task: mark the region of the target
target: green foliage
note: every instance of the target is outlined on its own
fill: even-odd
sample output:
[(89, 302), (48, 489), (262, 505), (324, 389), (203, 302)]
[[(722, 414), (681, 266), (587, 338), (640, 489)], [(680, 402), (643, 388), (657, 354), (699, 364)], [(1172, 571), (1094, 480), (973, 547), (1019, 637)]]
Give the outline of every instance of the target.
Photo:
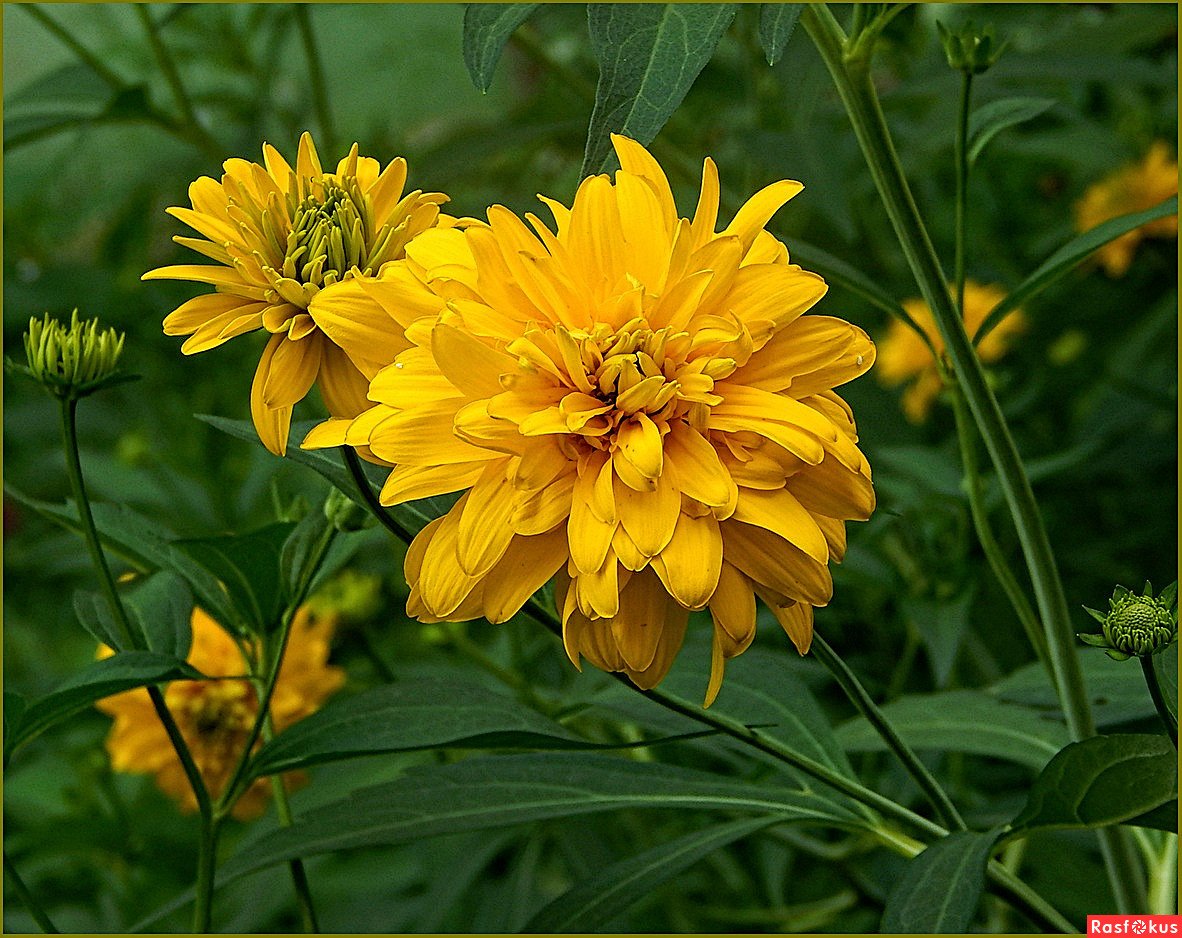
[(803, 4), (780, 3), (763, 3), (760, 10), (759, 38), (769, 66), (774, 66), (781, 57), (799, 19)]
[(967, 158), (970, 164), (975, 163), (982, 151), (996, 135), (1007, 128), (1032, 119), (1044, 113), (1056, 104), (1053, 100), (1040, 98), (1007, 98), (989, 102), (973, 112), (969, 117)]
[(465, 8), (463, 31), (463, 58), (473, 82), (481, 92), (487, 92), (491, 84), (494, 71), (507, 41), (514, 31), (534, 12), (539, 4), (488, 4), (468, 3)]
[(958, 934), (967, 932), (981, 897), (985, 882), (986, 867), (999, 832), (995, 830), (987, 832), (963, 831), (953, 833), (927, 848), (911, 861), (888, 897), (881, 924), (883, 934)]

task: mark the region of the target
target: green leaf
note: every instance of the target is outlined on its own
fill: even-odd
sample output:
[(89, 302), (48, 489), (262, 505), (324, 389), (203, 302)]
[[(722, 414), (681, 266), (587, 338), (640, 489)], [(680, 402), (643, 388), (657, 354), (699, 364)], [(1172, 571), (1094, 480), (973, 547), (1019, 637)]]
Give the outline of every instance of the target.
[(124, 605), (132, 622), (133, 628), (137, 626), (147, 642), (148, 650), (184, 661), (188, 656), (191, 644), (191, 620), (194, 602), (192, 593), (185, 581), (173, 571), (160, 571), (129, 588), (124, 597)]
[(114, 650), (121, 651), (125, 650), (118, 626), (111, 614), (109, 604), (103, 595), (97, 592), (79, 589), (75, 591), (73, 599), (74, 610), (80, 624), (99, 644), (106, 645)]
[(262, 748), (251, 764), (251, 774), (257, 777), (336, 760), (366, 755), (434, 748), (492, 748), (503, 746), (522, 748), (566, 748), (581, 741), (570, 732), (513, 699), (487, 690), (480, 685), (456, 680), (425, 679), (380, 686), (334, 702), (283, 732)]
[(27, 700), (20, 694), (10, 691), (3, 691), (3, 747), (5, 763), (10, 752), (9, 737), (20, 725), (24, 713), (27, 708)]
[(314, 559), (331, 523), (320, 506), (315, 506), (294, 526), (281, 548), (279, 562), (281, 579), (285, 593), (290, 596), (295, 594), (307, 573), (307, 567)]
[(848, 290), (884, 312), (907, 323), (914, 329), (920, 329), (901, 304), (851, 264), (809, 243), (794, 238), (783, 238), (783, 242), (788, 248), (791, 261), (822, 275), (824, 279)]
[(32, 739), (51, 726), (89, 707), (102, 698), (130, 689), (177, 680), (202, 680), (203, 675), (183, 661), (154, 652), (134, 651), (120, 653), (92, 664), (65, 682), (50, 694), (28, 704), (16, 725), (10, 728), (5, 744), (5, 758), (18, 746)]
[[(941, 693), (908, 695), (880, 708), (906, 742), (916, 750), (952, 751), (1005, 759), (1040, 770), (1067, 743), (1068, 735), (1064, 725), (1028, 707), (1004, 703), (984, 692), (972, 690), (956, 690)], [(866, 720), (860, 716), (837, 728), (837, 736), (848, 751), (885, 751), (886, 745)]]
[(762, 3), (760, 12), (759, 39), (769, 65), (774, 66), (781, 56), (793, 32), (804, 4), (784, 3)]
[(1000, 830), (983, 832), (959, 831), (940, 839), (909, 861), (902, 876), (888, 896), (879, 930), (885, 934), (963, 934), (967, 932), (985, 885), (986, 868)]
[(1142, 827), (1173, 833), (1178, 833), (1178, 816), (1179, 806), (1178, 799), (1175, 798), (1149, 811), (1123, 822), (1129, 826)]
[[(1143, 680), (1138, 680), (1135, 667), (1131, 673), (1128, 665), (1116, 662), (1097, 652), (1088, 652), (1080, 655), (1080, 664), (1096, 725), (1106, 727), (1154, 716), (1157, 711)], [(1057, 718), (1062, 711), (1060, 702), (1042, 664), (1034, 662), (1020, 668), (990, 688), (989, 692), (1002, 701), (1040, 709)]]
[(583, 933), (596, 931), (711, 852), (780, 821), (774, 817), (758, 817), (705, 828), (674, 840), (610, 866), (578, 884), (540, 910), (519, 931), (529, 934)]
[(423, 838), (628, 808), (737, 811), (773, 815), (783, 820), (856, 827), (862, 824), (858, 817), (808, 792), (731, 780), (715, 775), (665, 764), (645, 763), (591, 754), (546, 753), (473, 758), (451, 765), (416, 768), (394, 781), (358, 790), (339, 802), (318, 806), (290, 827), (268, 832), (246, 844), (219, 872), (220, 883), (293, 858), (358, 847), (412, 843)]
[(1178, 796), (1177, 751), (1164, 735), (1119, 734), (1093, 737), (1067, 745), (1045, 767), (1033, 784), (1025, 807), (1013, 821), (1008, 837), (1038, 829), (1100, 827), (1120, 823), (1145, 814)]
[(592, 49), (601, 68), (580, 177), (610, 170), (617, 165), (609, 137), (613, 133), (624, 134), (647, 146), (684, 98), (693, 83), (710, 58), (718, 42), (736, 13), (737, 4), (613, 4), (588, 4), (588, 19)]
[(1174, 642), (1151, 657), (1150, 662), (1159, 683), (1160, 690), (1167, 709), (1177, 722), (1178, 714), (1179, 686), (1178, 681), (1178, 644)]
[(276, 626), (285, 601), (285, 592), (280, 576), (280, 553), (285, 542), (296, 525), (290, 522), (278, 522), (247, 534), (174, 541), (176, 550), (186, 555), (219, 578), (226, 588), (236, 612), (234, 622), (223, 622), (227, 627), (241, 622), (257, 631), (268, 631)]
[(968, 136), (967, 159), (971, 166), (984, 148), (994, 136), (1004, 129), (1034, 118), (1054, 106), (1056, 102), (1052, 99), (1023, 97), (1013, 97), (990, 102), (977, 109), (970, 115), (968, 127)]
[(514, 31), (532, 14), (539, 4), (521, 3), (498, 4), (494, 3), (468, 3), (465, 10), (463, 25), (463, 57), (474, 85), (482, 92), (488, 92), (497, 63), (506, 43)]
[[(163, 532), (154, 522), (124, 506), (101, 503), (91, 503), (95, 524), (104, 547), (123, 557), (142, 572), (168, 568), (183, 577), (193, 590), (199, 603), (212, 617), (228, 626), (234, 621), (235, 611), (224, 586), (213, 573), (203, 567), (188, 555), (174, 547), (174, 540)], [(77, 533), (82, 530), (78, 514), (72, 502), (56, 504), (29, 497), (8, 484), (3, 491), (18, 503), (50, 521)]]
[(1058, 249), (991, 311), (973, 337), (973, 343), (977, 344), (996, 327), (1007, 314), (1027, 301), (1082, 262), (1091, 254), (1108, 243), (1149, 222), (1175, 214), (1178, 210), (1178, 197), (1174, 196), (1152, 208), (1114, 218), (1076, 237)]

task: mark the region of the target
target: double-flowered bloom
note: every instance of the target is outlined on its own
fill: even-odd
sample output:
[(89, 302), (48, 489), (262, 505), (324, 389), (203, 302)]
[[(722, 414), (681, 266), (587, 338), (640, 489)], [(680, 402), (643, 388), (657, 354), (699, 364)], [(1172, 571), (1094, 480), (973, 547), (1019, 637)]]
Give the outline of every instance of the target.
[(304, 446), (350, 445), (393, 467), (380, 496), (385, 505), (462, 491), (452, 510), (423, 529), (408, 550), (409, 611), (423, 621), (508, 618), (553, 577), (567, 653), (651, 688), (664, 676), (681, 645), (691, 610), (708, 609), (713, 621), (713, 666), (707, 699), (717, 694), (726, 660), (741, 653), (754, 638), (758, 594), (803, 654), (811, 641), (813, 608), (827, 604), (833, 591), (828, 564), (845, 554), (844, 520), (867, 518), (875, 506), (869, 466), (860, 450), (851, 410), (833, 389), (869, 369), (875, 349), (863, 331), (837, 318), (805, 314), (827, 290), (821, 278), (790, 263), (785, 247), (764, 229), (771, 216), (803, 187), (788, 180), (769, 185), (718, 232), (719, 181), (715, 164), (707, 158), (695, 217), (679, 218), (666, 176), (643, 146), (619, 136), (612, 138), (623, 169), (583, 181), (570, 208), (545, 198), (554, 226), (494, 205), (486, 222), (470, 219), (424, 232), (407, 244), (405, 260), (321, 292), (316, 323), (350, 357), (404, 338), (406, 346), (371, 378), (368, 409), (354, 418), (332, 419), (313, 430)]

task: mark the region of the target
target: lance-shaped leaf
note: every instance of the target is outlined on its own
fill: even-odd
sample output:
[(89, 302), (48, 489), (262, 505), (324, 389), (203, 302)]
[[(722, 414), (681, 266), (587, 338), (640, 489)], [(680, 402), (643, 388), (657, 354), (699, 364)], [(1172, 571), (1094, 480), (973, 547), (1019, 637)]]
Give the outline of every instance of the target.
[(611, 170), (616, 164), (610, 141), (611, 133), (621, 133), (647, 146), (676, 109), (711, 56), (721, 36), (736, 14), (736, 4), (616, 4), (588, 4), (588, 17), (592, 49), (601, 69), (580, 177)]
[(1015, 97), (989, 102), (973, 112), (969, 117), (967, 158), (971, 166), (991, 139), (1004, 129), (1031, 119), (1043, 113), (1056, 104), (1054, 100), (1041, 98)]
[(1011, 311), (1027, 301), (1085, 260), (1095, 251), (1125, 234), (1155, 220), (1178, 214), (1178, 197), (1174, 196), (1152, 208), (1120, 216), (1105, 222), (1076, 237), (1058, 249), (991, 311), (973, 337), (974, 344), (979, 344)]
[(759, 39), (769, 65), (773, 67), (781, 57), (798, 21), (803, 5), (796, 3), (763, 3), (760, 9)]
[(985, 886), (986, 868), (1000, 830), (986, 832), (958, 831), (938, 840), (909, 861), (902, 876), (889, 895), (880, 926), (883, 934), (962, 934), (967, 932)]
[(537, 3), (468, 3), (464, 14), (462, 43), (464, 60), (474, 84), (483, 93), (490, 87), (497, 63), (510, 36), (537, 8)]

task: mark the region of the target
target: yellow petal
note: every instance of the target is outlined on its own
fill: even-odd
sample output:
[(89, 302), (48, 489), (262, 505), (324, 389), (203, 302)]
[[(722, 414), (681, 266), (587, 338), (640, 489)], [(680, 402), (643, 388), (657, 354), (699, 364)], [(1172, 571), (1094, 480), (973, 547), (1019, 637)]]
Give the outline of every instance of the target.
[(345, 418), (333, 418), (325, 421), (312, 428), (305, 437), (301, 444), (301, 448), (308, 449), (318, 449), (346, 445), (346, 434), (353, 420)]
[(291, 407), (306, 395), (319, 372), (321, 361), (321, 342), (317, 336), (310, 336), (300, 341), (287, 340), (279, 343), (272, 359), (268, 376), (263, 388), (263, 404), (270, 409)]
[(318, 177), (324, 174), (313, 140), (310, 133), (306, 131), (300, 137), (297, 154), (297, 163), (296, 170), (299, 175), (309, 177)]
[(643, 571), (634, 575), (619, 597), (619, 609), (612, 621), (612, 634), (629, 671), (643, 672), (653, 664), (662, 633), (667, 623), (668, 606), (674, 605), (658, 578), (651, 572)]
[(272, 335), (263, 353), (256, 371), (251, 391), (251, 412), (253, 422), (261, 440), (268, 450), (277, 456), (285, 454), (292, 410), (290, 406), (269, 409), (264, 402), (263, 390), (270, 375), (272, 362), (278, 348), (288, 340), (281, 334)]
[(717, 587), (723, 558), (723, 545), (717, 520), (710, 514), (695, 519), (683, 513), (678, 516), (673, 536), (654, 561), (653, 565), (669, 593), (682, 605), (690, 609), (699, 609), (705, 606)]
[(619, 567), (615, 554), (610, 549), (599, 569), (592, 572), (579, 572), (572, 583), (580, 611), (589, 618), (609, 619), (617, 614), (620, 604)]
[[(619, 425), (616, 439), (618, 447), (613, 455), (613, 462), (617, 467), (617, 475), (621, 475), (618, 465), (621, 460), (626, 463), (625, 474), (621, 477), (625, 484), (638, 490), (653, 490), (662, 471), (663, 461), (663, 450), (661, 434), (651, 419), (645, 413), (637, 413)], [(635, 485), (635, 481), (640, 481), (641, 485)]]
[(742, 206), (722, 234), (738, 237), (744, 247), (744, 255), (754, 242), (756, 236), (765, 226), (780, 207), (804, 189), (801, 183), (790, 180), (781, 180), (766, 187), (755, 194)]
[(692, 230), (695, 242), (700, 245), (715, 235), (720, 196), (720, 187), (717, 167), (713, 159), (707, 156), (704, 160), (700, 196), (692, 223)]
[(709, 601), (709, 607), (715, 627), (725, 632), (729, 640), (726, 644), (735, 646), (741, 651), (747, 647), (754, 638), (756, 627), (756, 611), (755, 598), (751, 582), (731, 563), (724, 561), (721, 567), (717, 587)]
[(432, 331), (431, 347), (434, 358), (441, 372), (462, 392), (472, 397), (490, 398), (502, 392), (500, 375), (517, 371), (516, 359), (491, 347), (470, 334), (461, 331), (454, 327), (439, 322)]
[(503, 555), (513, 537), (513, 531), (510, 522), (514, 504), (513, 489), (506, 476), (508, 459), (503, 458), (489, 461), (485, 466), (481, 478), (468, 493), (465, 508), (461, 516), (457, 532), (457, 557), (464, 572), (473, 577), (483, 576)]
[(352, 362), (367, 378), (372, 379), (380, 368), (393, 362), (398, 354), (410, 346), (402, 329), (379, 304), (374, 301), (359, 282), (359, 278), (351, 278), (320, 290), (308, 305), (308, 312), (314, 321), (335, 344), (341, 348)]
[(462, 491), (476, 484), (485, 468), (485, 462), (474, 462), (435, 466), (421, 467), (400, 465), (395, 467), (386, 480), (380, 494), (380, 502), (384, 505), (391, 506), (414, 500)]
[(813, 606), (807, 603), (795, 603), (784, 605), (768, 602), (769, 607), (801, 655), (806, 654), (811, 646), (813, 631)]
[(832, 581), (827, 566), (812, 559), (790, 543), (767, 531), (730, 519), (721, 525), (725, 558), (751, 579), (792, 599), (823, 607), (832, 596)]
[[(731, 475), (723, 465), (713, 445), (697, 431), (681, 422), (673, 425), (664, 442), (665, 457), (675, 468), (680, 487), (685, 494), (710, 507), (733, 507), (737, 500), (737, 489)], [(724, 512), (723, 517), (729, 516), (729, 512)]]
[(222, 318), (228, 314), (240, 315), (239, 311), (260, 312), (262, 304), (252, 303), (234, 295), (217, 293), (202, 295), (189, 299), (166, 317), (163, 323), (164, 334), (170, 336), (189, 335), (199, 327), (212, 320)]
[(566, 560), (565, 543), (565, 531), (557, 530), (531, 537), (515, 537), (501, 559), (485, 577), (484, 594), (484, 615), (491, 623), (505, 622), (518, 612), (525, 602), (553, 576)]
[(739, 488), (739, 497), (734, 519), (771, 531), (793, 544), (816, 561), (823, 564), (828, 562), (828, 546), (824, 536), (810, 512), (804, 508), (789, 490), (782, 489), (771, 491)]
[(677, 210), (667, 177), (659, 164), (643, 146), (634, 140), (619, 134), (611, 134), (611, 141), (618, 157), (623, 171), (641, 177), (648, 185), (656, 199), (666, 231), (671, 231), (677, 220)]
[(615, 504), (620, 520), (639, 550), (650, 558), (661, 552), (673, 536), (681, 506), (681, 495), (670, 466), (656, 481), (654, 490), (647, 492), (637, 491), (618, 478), (614, 487)]
[(349, 418), (356, 416), (371, 406), (367, 396), (369, 382), (340, 348), (330, 341), (321, 342), (321, 363), (317, 383), (326, 407), (334, 417)]
[(422, 557), (420, 575), (417, 582), (423, 604), (430, 613), (441, 618), (447, 618), (472, 591), (480, 579), (469, 575), (461, 568), (457, 555), (457, 538), (460, 521), (469, 497), (466, 493), (444, 517), (443, 522), (434, 531)]
[(573, 491), (577, 475), (572, 468), (570, 472), (553, 480), (550, 484), (533, 491), (519, 491), (511, 520), (512, 529), (519, 535), (539, 535), (549, 531), (567, 519), (571, 511)]
[(588, 573), (600, 570), (610, 547), (616, 525), (615, 521), (602, 521), (592, 510), (593, 493), (605, 459), (603, 454), (596, 453), (585, 467), (581, 467), (574, 488), (568, 527), (569, 554), (579, 572)]

